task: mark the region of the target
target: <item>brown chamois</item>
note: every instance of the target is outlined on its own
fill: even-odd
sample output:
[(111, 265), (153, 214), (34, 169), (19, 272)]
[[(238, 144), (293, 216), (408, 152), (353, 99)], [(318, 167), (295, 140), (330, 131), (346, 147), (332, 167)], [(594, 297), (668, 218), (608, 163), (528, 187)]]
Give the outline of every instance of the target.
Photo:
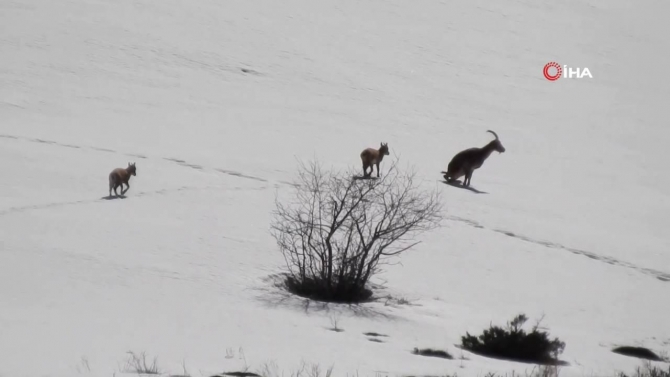
[[(127, 168), (117, 168), (112, 171), (109, 175), (109, 196), (111, 197), (112, 188), (114, 191), (115, 195), (119, 196), (117, 189), (120, 185), (121, 189), (121, 196), (129, 189), (129, 182), (131, 175), (136, 177), (136, 168), (135, 163), (129, 163)], [(123, 184), (127, 186), (124, 191)]]
[[(374, 166), (378, 167), (377, 168), (377, 177), (380, 177), (379, 165), (385, 155), (389, 155), (389, 149), (387, 143), (382, 142), (379, 149), (369, 148), (362, 151), (360, 155), (362, 161), (364, 177), (370, 177), (374, 170)], [(369, 168), (371, 168), (370, 172), (368, 175), (367, 170)]]
[(470, 186), (470, 183), (474, 170), (479, 169), (494, 150), (502, 154), (505, 150), (496, 133), (490, 130), (486, 130), (495, 136), (495, 139), (490, 142), (482, 148), (470, 148), (462, 151), (454, 156), (448, 166), (448, 172), (441, 171), (448, 183), (451, 182), (465, 175), (463, 186)]

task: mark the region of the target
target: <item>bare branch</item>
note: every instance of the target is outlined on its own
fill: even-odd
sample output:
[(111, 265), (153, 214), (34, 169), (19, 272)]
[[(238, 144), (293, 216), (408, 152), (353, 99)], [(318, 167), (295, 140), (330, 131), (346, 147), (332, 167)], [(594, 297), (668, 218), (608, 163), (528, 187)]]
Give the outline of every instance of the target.
[(420, 234), (440, 226), (443, 215), (439, 192), (422, 190), (416, 183), (414, 171), (401, 172), (396, 161), (392, 161), (386, 175), (374, 180), (353, 180), (354, 171), (326, 171), (317, 162), (299, 163), (297, 179), (291, 201), (280, 202), (276, 197), (271, 232), (284, 257), (289, 275), (299, 294), (318, 295), (326, 299), (355, 301), (354, 297), (364, 291), (368, 281), (378, 270), (379, 263), (386, 263), (389, 258), (395, 257), (417, 245), (416, 237)]

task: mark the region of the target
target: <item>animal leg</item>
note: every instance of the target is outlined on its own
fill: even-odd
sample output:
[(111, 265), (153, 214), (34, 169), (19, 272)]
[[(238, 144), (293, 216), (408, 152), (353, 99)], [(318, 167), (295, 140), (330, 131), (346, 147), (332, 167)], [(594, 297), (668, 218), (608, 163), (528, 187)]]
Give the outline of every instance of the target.
[(126, 182), (125, 185), (126, 185), (126, 189), (122, 191), (122, 194), (126, 194), (124, 193), (127, 192), (130, 186), (129, 187), (129, 182)]
[(377, 176), (379, 179), (380, 174), (379, 169), (379, 163), (374, 164), (376, 165), (377, 169)]
[(469, 187), (470, 185), (470, 183), (473, 172), (468, 172), (465, 177), (463, 186)]

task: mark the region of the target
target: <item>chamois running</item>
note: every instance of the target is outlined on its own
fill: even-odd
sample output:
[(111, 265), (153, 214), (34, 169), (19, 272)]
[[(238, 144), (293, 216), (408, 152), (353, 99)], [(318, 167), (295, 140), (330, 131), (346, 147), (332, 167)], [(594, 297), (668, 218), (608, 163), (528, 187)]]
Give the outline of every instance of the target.
[[(117, 189), (120, 185), (121, 189), (121, 195), (125, 194), (129, 188), (129, 182), (131, 175), (136, 177), (136, 168), (135, 163), (129, 163), (127, 168), (117, 168), (112, 171), (109, 175), (109, 196), (111, 197), (112, 188), (114, 191), (115, 195), (119, 196)], [(123, 185), (126, 184), (126, 188), (124, 191)]]
[[(389, 155), (389, 149), (387, 143), (382, 142), (379, 149), (367, 148), (361, 152), (360, 156), (362, 161), (363, 169), (363, 173), (364, 177), (370, 177), (374, 171), (374, 167), (377, 166), (377, 177), (380, 177), (379, 166), (385, 155)], [(371, 169), (369, 175), (367, 172), (368, 167)]]
[(447, 182), (452, 182), (457, 179), (464, 176), (463, 186), (468, 187), (470, 183), (474, 170), (479, 169), (494, 150), (500, 153), (506, 152), (499, 139), (497, 134), (494, 131), (486, 130), (495, 136), (496, 138), (481, 148), (474, 147), (461, 151), (454, 156), (448, 166), (448, 172), (441, 172)]

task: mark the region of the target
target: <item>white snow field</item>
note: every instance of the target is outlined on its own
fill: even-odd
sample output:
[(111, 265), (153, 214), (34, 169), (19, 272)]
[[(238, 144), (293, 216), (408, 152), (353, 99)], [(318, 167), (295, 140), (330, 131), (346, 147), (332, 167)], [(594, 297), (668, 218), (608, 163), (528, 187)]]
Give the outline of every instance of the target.
[[(642, 361), (610, 352), (615, 345), (641, 345), (660, 353), (670, 352), (670, 170), (668, 163), (669, 124), (670, 2), (659, 0), (334, 1), (154, 0), (0, 0), (0, 376), (122, 376), (128, 350), (155, 357), (164, 375), (183, 374), (183, 363), (192, 377), (245, 369), (255, 371), (270, 362), (287, 376), (304, 362), (334, 367), (333, 376), (484, 375), (489, 372), (529, 374), (534, 365), (484, 358), (456, 348), (462, 334), (478, 334), (492, 323), (502, 325), (521, 312), (533, 321), (542, 316), (550, 334), (567, 342), (561, 376), (612, 376), (618, 371), (632, 371)], [(409, 300), (411, 305), (379, 302), (354, 306), (310, 302), (281, 293), (267, 279), (285, 264), (268, 229), (276, 194), (289, 195), (297, 160), (317, 159), (335, 169), (360, 166), (360, 150), (388, 142), (392, 156), (417, 167), (424, 188), (439, 187), (446, 206), (444, 227), (423, 236), (420, 243), (377, 278), (387, 286), (380, 294)], [(492, 155), (471, 181), (480, 194), (441, 184), (441, 172), (456, 152), (491, 141), (488, 128), (497, 132), (507, 152)], [(109, 171), (137, 163), (125, 200), (106, 200)], [(593, 78), (546, 80), (541, 71), (550, 60), (572, 68), (588, 68)], [(450, 360), (412, 355), (413, 347), (445, 349), (457, 358)], [(383, 343), (371, 342), (363, 332), (384, 333)], [(333, 319), (344, 332), (329, 331)]]

